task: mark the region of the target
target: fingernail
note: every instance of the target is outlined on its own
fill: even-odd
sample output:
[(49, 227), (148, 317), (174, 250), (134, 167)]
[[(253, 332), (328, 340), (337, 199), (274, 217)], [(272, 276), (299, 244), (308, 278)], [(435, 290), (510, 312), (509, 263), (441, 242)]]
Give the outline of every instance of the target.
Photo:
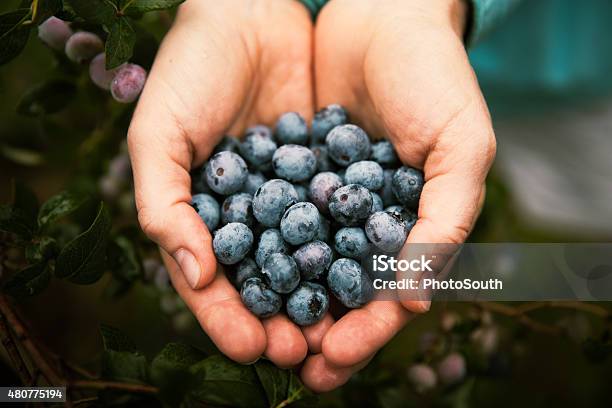
[(180, 267), (189, 285), (195, 290), (200, 280), (201, 270), (199, 263), (193, 254), (187, 250), (183, 248), (181, 248), (174, 253), (173, 257)]

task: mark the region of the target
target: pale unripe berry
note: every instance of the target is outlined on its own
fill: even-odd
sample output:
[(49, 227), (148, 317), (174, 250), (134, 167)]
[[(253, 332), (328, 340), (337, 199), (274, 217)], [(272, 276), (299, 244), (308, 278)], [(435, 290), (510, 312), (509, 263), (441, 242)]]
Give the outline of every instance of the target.
[(143, 68), (135, 64), (123, 64), (117, 71), (111, 85), (111, 94), (116, 101), (123, 103), (130, 103), (136, 100), (142, 91), (146, 80), (147, 73)]
[(65, 48), (66, 55), (72, 62), (82, 63), (90, 60), (104, 50), (104, 44), (100, 38), (94, 33), (84, 31), (80, 31), (73, 34), (66, 43)]
[(165, 266), (164, 265), (160, 265), (155, 272), (154, 281), (155, 286), (160, 290), (165, 290), (169, 288), (170, 286), (170, 282), (168, 272)]
[(54, 49), (59, 51), (64, 50), (67, 41), (73, 34), (73, 32), (66, 22), (56, 17), (50, 17), (38, 26), (38, 36), (45, 44)]
[(129, 178), (131, 174), (131, 165), (130, 160), (128, 154), (122, 153), (113, 158), (109, 163), (108, 172), (109, 175), (118, 179), (124, 180)]
[(436, 387), (437, 382), (437, 378), (436, 374), (432, 368), (428, 365), (424, 364), (416, 364), (409, 367), (407, 372), (407, 376), (409, 381), (413, 386), (417, 392), (422, 393), (426, 392)]
[(443, 331), (449, 332), (452, 331), (455, 326), (459, 323), (460, 319), (459, 315), (457, 313), (449, 311), (445, 311), (442, 315), (440, 319), (440, 325)]
[(160, 266), (160, 262), (157, 259), (149, 257), (150, 258), (145, 258), (142, 263), (142, 264), (144, 275), (145, 280), (150, 281), (154, 280), (155, 275), (157, 270)]
[(471, 334), (470, 338), (472, 342), (475, 346), (478, 351), (487, 357), (497, 350), (499, 337), (498, 330), (495, 326), (485, 326), (477, 329)]
[(448, 355), (438, 363), (437, 369), (438, 377), (443, 384), (451, 385), (459, 382), (466, 376), (466, 363), (464, 358), (460, 353), (453, 352)]
[(117, 198), (121, 192), (122, 188), (122, 182), (115, 177), (108, 175), (104, 175), (99, 181), (99, 189), (101, 194), (104, 198), (108, 200), (112, 200)]
[(118, 68), (115, 68), (110, 70), (106, 70), (105, 66), (106, 62), (104, 53), (101, 53), (91, 60), (89, 67), (89, 72), (90, 78), (94, 84), (101, 88), (105, 90), (110, 90), (110, 87)]
[(175, 330), (180, 333), (184, 333), (189, 331), (190, 329), (194, 327), (194, 318), (190, 311), (182, 311), (173, 316), (172, 320), (172, 324)]

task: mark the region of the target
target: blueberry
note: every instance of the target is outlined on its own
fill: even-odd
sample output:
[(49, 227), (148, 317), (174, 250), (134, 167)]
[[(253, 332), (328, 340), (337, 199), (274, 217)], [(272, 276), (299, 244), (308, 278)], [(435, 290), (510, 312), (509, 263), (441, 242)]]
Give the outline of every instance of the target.
[(293, 245), (299, 245), (314, 239), (319, 229), (319, 213), (314, 204), (307, 202), (300, 202), (290, 207), (283, 216), (280, 223), (280, 229), (284, 240)]
[(72, 61), (78, 63), (82, 63), (90, 60), (104, 50), (104, 44), (100, 38), (100, 37), (93, 33), (84, 31), (80, 31), (75, 33), (69, 37), (65, 44), (65, 48), (64, 48), (66, 56)]
[(240, 293), (242, 301), (247, 308), (255, 315), (261, 318), (265, 318), (270, 317), (278, 313), (282, 305), (282, 297), (276, 293), (258, 277), (251, 277), (243, 283)]
[(243, 259), (251, 249), (253, 242), (253, 235), (251, 231), (245, 224), (239, 223), (230, 223), (215, 232), (213, 240), (213, 249), (218, 261), (223, 264), (228, 265), (236, 264)]
[(424, 184), (424, 178), (422, 172), (414, 168), (403, 166), (394, 173), (392, 181), (392, 189), (398, 201), (406, 207), (410, 209), (414, 209), (418, 208), (418, 204)]
[(400, 217), (404, 223), (409, 233), (416, 223), (418, 218), (417, 214), (410, 210), (408, 210), (403, 207), (399, 205), (396, 205), (385, 208), (384, 212), (392, 213), (396, 217)]
[(369, 191), (365, 187), (355, 184), (350, 184), (336, 190), (332, 195), (329, 201), (329, 211), (333, 218), (341, 224), (345, 226), (355, 226), (361, 224), (367, 219), (371, 212), (372, 204), (372, 197)]
[(252, 206), (252, 196), (247, 193), (236, 193), (226, 198), (221, 207), (221, 218), (222, 224), (235, 223), (243, 223), (252, 228), (254, 221)]
[(311, 200), (321, 212), (328, 213), (328, 206), (331, 195), (339, 188), (343, 186), (342, 179), (337, 174), (330, 172), (323, 172), (314, 176), (311, 181), (309, 187), (309, 196)]
[(335, 261), (330, 267), (327, 278), (328, 285), (331, 291), (338, 300), (345, 306), (351, 308), (357, 308), (362, 306), (369, 302), (373, 296), (373, 287), (372, 282), (368, 275), (364, 272), (358, 262), (352, 259), (342, 258)]
[(257, 125), (247, 128), (247, 129), (245, 133), (245, 138), (251, 135), (257, 135), (271, 139), (273, 138), (273, 135), (271, 130), (268, 126), (262, 125)]
[(194, 169), (190, 172), (191, 180), (191, 190), (193, 194), (205, 193), (208, 194), (212, 193), (212, 191), (208, 185), (206, 181), (205, 172), (206, 163), (202, 166)]
[(371, 159), (381, 165), (382, 167), (387, 168), (398, 165), (399, 161), (393, 146), (389, 141), (383, 140), (372, 145)]
[(336, 171), (337, 167), (334, 162), (330, 159), (326, 145), (315, 145), (310, 147), (311, 151), (312, 151), (316, 158), (317, 166), (317, 172), (321, 172)]
[(325, 315), (329, 307), (329, 297), (325, 288), (319, 284), (311, 282), (303, 282), (288, 296), (286, 306), (287, 314), (293, 322), (301, 326), (306, 326), (314, 324), (320, 321)]
[(95, 85), (102, 89), (106, 90), (110, 90), (111, 84), (119, 68), (115, 68), (110, 70), (106, 70), (106, 59), (104, 53), (99, 53), (96, 57), (92, 59), (89, 65), (89, 74), (90, 78)]
[(393, 192), (392, 185), (393, 174), (395, 173), (395, 170), (390, 169), (386, 169), (383, 173), (384, 177), (384, 184), (381, 190), (378, 191), (383, 201), (385, 207), (397, 204), (398, 202)]
[(233, 136), (225, 135), (221, 140), (215, 147), (213, 151), (214, 154), (224, 151), (229, 151), (234, 153), (238, 153), (240, 144), (239, 140)]
[(60, 51), (64, 51), (66, 43), (73, 33), (68, 24), (64, 21), (56, 17), (51, 16), (38, 26), (38, 36), (45, 44), (54, 49)]
[(115, 100), (121, 103), (130, 103), (135, 101), (143, 90), (146, 81), (147, 73), (140, 65), (126, 63), (118, 68), (111, 83), (110, 90), (112, 95)]
[(312, 123), (312, 137), (314, 143), (324, 143), (327, 135), (334, 127), (346, 124), (348, 117), (344, 108), (336, 104), (331, 104), (317, 112), (314, 117)]
[(212, 232), (217, 228), (220, 220), (220, 208), (218, 203), (215, 198), (207, 194), (196, 194), (192, 196), (191, 205), (196, 211), (207, 226), (208, 230)]
[(347, 166), (352, 163), (366, 159), (370, 156), (371, 148), (368, 136), (362, 129), (357, 126), (349, 124), (335, 127), (329, 132), (326, 138), (326, 143), (330, 157), (337, 163), (342, 166)]
[(293, 253), (293, 257), (301, 274), (302, 279), (307, 280), (317, 279), (321, 277), (329, 267), (332, 261), (332, 256), (333, 256), (331, 248), (324, 242), (317, 240), (304, 244)]
[(276, 124), (276, 137), (279, 144), (292, 144), (305, 145), (308, 141), (308, 128), (305, 120), (296, 112), (287, 112), (280, 116)]
[(406, 239), (408, 232), (405, 224), (402, 218), (392, 213), (382, 211), (371, 215), (366, 222), (365, 227), (366, 235), (374, 245), (382, 251), (394, 253), (400, 250)]
[(272, 166), (276, 174), (282, 178), (293, 182), (298, 181), (303, 181), (311, 178), (316, 170), (316, 158), (310, 149), (303, 146), (292, 144), (287, 144), (277, 149), (272, 158)]
[(359, 260), (366, 256), (369, 250), (369, 242), (363, 229), (359, 227), (344, 227), (337, 231), (334, 238), (334, 246), (337, 252), (344, 257), (355, 259)]
[(249, 258), (245, 258), (238, 264), (233, 268), (230, 276), (233, 284), (239, 289), (247, 279), (254, 277), (261, 277), (260, 270), (258, 266), (253, 259)]
[(264, 175), (260, 172), (256, 172), (254, 173), (249, 173), (246, 181), (243, 186), (241, 191), (253, 195), (257, 190), (257, 189), (267, 181)]
[(372, 200), (373, 201), (372, 206), (371, 213), (382, 211), (383, 211), (384, 207), (383, 201), (379, 194), (375, 193), (376, 192), (371, 192)]
[(256, 263), (261, 267), (264, 263), (268, 256), (274, 253), (289, 254), (289, 248), (278, 229), (267, 229), (261, 234), (255, 254)]
[(229, 195), (237, 192), (242, 188), (246, 181), (248, 176), (247, 166), (243, 159), (238, 155), (229, 151), (222, 151), (211, 157), (205, 169), (207, 182), (210, 188), (218, 194)]
[(255, 218), (263, 225), (269, 227), (277, 227), (280, 223), (280, 221), (287, 208), (298, 202), (298, 195), (294, 187), (286, 181), (278, 179), (274, 179), (266, 182), (255, 192), (253, 199), (253, 210)]
[(258, 169), (264, 168), (270, 164), (272, 157), (277, 148), (276, 143), (270, 137), (263, 135), (259, 132), (253, 132), (247, 134), (242, 142), (239, 146), (239, 151), (242, 156), (253, 168)]
[(376, 191), (383, 187), (384, 181), (383, 169), (378, 163), (371, 161), (360, 161), (352, 164), (347, 167), (344, 179), (346, 184), (358, 184), (363, 186), (372, 191)]
[(308, 201), (308, 189), (304, 186), (300, 184), (293, 184), (294, 187), (298, 195), (298, 200), (299, 202), (303, 202)]
[(327, 242), (329, 238), (330, 230), (330, 223), (324, 216), (320, 214), (319, 221), (319, 228), (317, 232), (315, 239), (325, 242)]
[(276, 253), (267, 257), (264, 263), (261, 273), (262, 273), (267, 284), (277, 293), (286, 294), (294, 290), (298, 285), (300, 281), (300, 275), (295, 262), (292, 257), (284, 254)]

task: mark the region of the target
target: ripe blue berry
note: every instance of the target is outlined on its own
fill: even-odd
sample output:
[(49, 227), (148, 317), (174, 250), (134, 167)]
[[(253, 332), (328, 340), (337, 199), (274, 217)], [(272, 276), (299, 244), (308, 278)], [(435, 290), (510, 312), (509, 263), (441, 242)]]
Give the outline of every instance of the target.
[(308, 326), (319, 322), (324, 316), (329, 308), (329, 297), (325, 288), (319, 284), (311, 282), (303, 282), (291, 293), (287, 299), (286, 309), (289, 317), (293, 322), (301, 326)]
[(342, 258), (335, 261), (330, 267), (327, 278), (328, 286), (336, 298), (345, 306), (349, 308), (357, 308), (363, 306), (373, 298), (373, 289), (372, 282), (368, 275), (364, 272), (358, 262), (352, 259)]
[(208, 194), (212, 193), (212, 191), (208, 185), (206, 181), (205, 172), (206, 163), (202, 166), (194, 169), (190, 172), (191, 180), (191, 190), (193, 194), (205, 193)]
[(240, 141), (235, 137), (229, 135), (225, 135), (221, 140), (215, 147), (213, 151), (214, 154), (224, 151), (229, 151), (234, 153), (238, 153), (239, 149)]
[(345, 227), (338, 230), (334, 238), (334, 246), (337, 252), (344, 257), (360, 260), (367, 255), (370, 247), (370, 244), (363, 229), (359, 227)]
[(377, 162), (367, 161), (362, 161), (356, 162), (348, 166), (345, 173), (344, 180), (346, 184), (358, 184), (363, 186), (372, 191), (376, 191), (383, 187), (384, 181), (383, 169)]
[(335, 127), (329, 132), (326, 138), (326, 143), (330, 157), (337, 163), (342, 166), (347, 166), (352, 163), (366, 159), (370, 156), (371, 148), (370, 142), (367, 134), (362, 129), (355, 125), (350, 124)]
[(278, 293), (285, 294), (289, 293), (297, 287), (300, 281), (300, 275), (295, 262), (292, 257), (284, 254), (276, 253), (267, 257), (265, 261), (261, 272), (264, 277), (265, 282), (269, 285), (271, 289)]
[(336, 171), (337, 167), (335, 163), (330, 159), (326, 145), (315, 145), (310, 147), (311, 151), (312, 151), (316, 158), (317, 164), (317, 172), (331, 172)]
[(256, 169), (261, 169), (269, 166), (273, 155), (277, 148), (276, 144), (272, 138), (255, 131), (246, 135), (239, 147), (240, 153), (247, 162)]
[(280, 116), (276, 124), (276, 138), (280, 145), (289, 144), (306, 145), (308, 141), (308, 128), (305, 120), (296, 112), (287, 112)]
[(245, 224), (239, 223), (230, 223), (215, 232), (213, 240), (213, 249), (218, 261), (223, 264), (228, 265), (233, 265), (244, 259), (252, 247), (253, 241), (253, 235), (251, 231)]
[(392, 188), (397, 200), (407, 208), (412, 209), (418, 208), (418, 204), (424, 184), (423, 172), (413, 168), (404, 166), (399, 169), (394, 173), (392, 181)]
[(392, 166), (397, 166), (399, 161), (393, 146), (389, 141), (383, 140), (372, 145), (371, 160), (372, 160), (380, 164), (384, 168), (388, 168)]
[(400, 250), (406, 239), (408, 232), (405, 224), (402, 218), (392, 213), (382, 211), (372, 214), (368, 219), (365, 225), (366, 235), (374, 245), (382, 251), (394, 253)]
[(336, 190), (332, 195), (329, 201), (329, 211), (333, 218), (341, 224), (345, 226), (355, 226), (361, 224), (367, 219), (371, 212), (372, 204), (372, 197), (369, 191), (365, 187), (355, 184), (350, 184)]
[(245, 138), (251, 135), (259, 135), (259, 136), (268, 138), (272, 139), (273, 135), (271, 130), (268, 126), (262, 125), (255, 125), (248, 128), (247, 129), (245, 133)]
[(372, 200), (373, 201), (372, 206), (371, 213), (382, 211), (383, 211), (384, 207), (383, 201), (379, 194), (375, 193), (376, 192), (371, 192)]
[(313, 143), (324, 143), (327, 135), (334, 127), (346, 124), (348, 117), (344, 108), (336, 104), (331, 104), (317, 112), (314, 117), (312, 123), (312, 133)]
[(218, 194), (229, 195), (239, 191), (246, 182), (248, 175), (247, 166), (243, 159), (238, 155), (229, 151), (222, 151), (211, 157), (205, 169), (207, 182), (210, 188)]
[(303, 146), (292, 144), (287, 144), (277, 149), (274, 153), (272, 159), (272, 166), (276, 174), (282, 178), (293, 182), (306, 180), (312, 177), (316, 170), (316, 158), (310, 149)]
[(330, 223), (324, 216), (320, 214), (319, 221), (319, 228), (316, 235), (315, 239), (325, 242), (329, 241), (330, 227)]
[(269, 227), (277, 227), (287, 208), (298, 202), (298, 195), (293, 186), (286, 181), (278, 179), (274, 179), (266, 182), (256, 191), (253, 200), (253, 210), (255, 218), (263, 225)]
[(51, 16), (38, 26), (38, 36), (45, 44), (54, 49), (60, 51), (64, 50), (66, 42), (74, 33), (66, 22), (56, 17)]
[(118, 68), (107, 70), (105, 66), (106, 62), (104, 53), (100, 53), (95, 57), (91, 60), (89, 67), (89, 74), (90, 78), (95, 85), (102, 89), (106, 90), (110, 90), (111, 84), (118, 69)]
[(418, 218), (417, 214), (399, 205), (396, 205), (388, 207), (383, 211), (390, 213), (396, 217), (401, 218), (404, 223), (406, 227), (408, 232), (411, 230), (416, 223)]
[(208, 230), (212, 232), (217, 228), (220, 220), (220, 210), (219, 205), (215, 198), (207, 194), (200, 193), (192, 196), (191, 205), (196, 211), (207, 226)]
[(261, 276), (259, 268), (253, 259), (249, 258), (245, 258), (234, 268), (231, 270), (233, 275), (230, 275), (233, 284), (239, 289), (241, 288), (244, 282), (248, 279), (253, 277), (257, 277), (261, 278)]
[(299, 245), (314, 239), (319, 229), (319, 213), (314, 204), (307, 202), (300, 202), (290, 207), (283, 216), (280, 223), (280, 229), (284, 240), (293, 245)]
[(251, 228), (253, 226), (254, 220), (252, 208), (252, 196), (247, 193), (236, 193), (226, 198), (221, 207), (221, 218), (222, 224), (226, 224), (236, 222), (245, 224)]
[(304, 186), (300, 184), (293, 184), (294, 187), (298, 195), (298, 200), (299, 202), (303, 202), (308, 201), (308, 189)]
[(258, 277), (251, 277), (244, 282), (240, 292), (242, 301), (247, 308), (255, 315), (261, 318), (265, 318), (270, 317), (278, 313), (282, 305), (282, 297), (276, 293)]
[(384, 206), (386, 207), (394, 205), (398, 203), (397, 198), (396, 198), (392, 188), (392, 181), (395, 170), (389, 169), (385, 169), (383, 173), (384, 179), (384, 184), (381, 190), (378, 191), (383, 201)]
[(267, 180), (264, 175), (260, 172), (253, 173), (249, 173), (246, 181), (243, 186), (241, 191), (249, 194), (254, 195), (258, 188), (266, 182)]
[(261, 234), (255, 254), (256, 263), (261, 267), (264, 263), (268, 256), (274, 253), (289, 254), (289, 248), (287, 244), (283, 239), (279, 229), (267, 229)]
[(104, 44), (100, 38), (94, 33), (83, 31), (75, 33), (69, 37), (65, 44), (65, 55), (72, 61), (78, 63), (82, 63), (90, 60), (98, 54), (104, 51)]
[(143, 90), (146, 80), (147, 74), (143, 67), (135, 64), (124, 64), (118, 68), (115, 74), (110, 88), (113, 98), (120, 103), (130, 103), (135, 101)]
[(328, 213), (329, 211), (328, 206), (331, 195), (339, 188), (343, 186), (343, 181), (337, 174), (330, 172), (323, 172), (314, 176), (311, 181), (309, 187), (309, 196), (311, 200), (322, 213)]
[(293, 253), (293, 257), (301, 274), (302, 280), (308, 280), (317, 279), (322, 276), (329, 267), (331, 263), (333, 255), (331, 248), (324, 242), (317, 240), (304, 244)]

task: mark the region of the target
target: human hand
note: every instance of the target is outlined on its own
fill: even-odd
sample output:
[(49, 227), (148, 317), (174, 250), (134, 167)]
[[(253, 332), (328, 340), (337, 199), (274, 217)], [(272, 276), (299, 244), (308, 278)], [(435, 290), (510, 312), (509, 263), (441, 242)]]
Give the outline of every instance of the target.
[[(317, 106), (340, 102), (351, 115), (351, 121), (359, 124), (375, 137), (387, 137), (394, 145), (402, 162), (423, 170), (426, 182), (422, 192), (418, 212), (419, 220), (412, 230), (402, 253), (406, 253), (410, 243), (434, 243), (451, 244), (463, 242), (471, 230), (480, 210), (484, 196), (484, 181), (495, 154), (495, 139), (488, 111), (466, 53), (462, 40), (467, 7), (462, 0), (424, 0), (407, 2), (400, 0), (332, 0), (321, 12), (315, 28), (315, 75)], [(374, 301), (362, 308), (350, 311), (331, 327), (323, 338), (322, 353), (307, 358), (302, 371), (302, 380), (315, 391), (327, 391), (342, 385), (409, 321), (413, 313), (429, 310), (429, 301), (401, 300), (402, 304), (390, 301)]]
[(287, 110), (297, 111), (307, 118), (312, 117), (313, 106), (311, 64), (312, 23), (306, 9), (297, 2), (266, 0), (251, 2), (238, 1), (191, 0), (181, 6), (174, 26), (164, 39), (133, 118), (128, 138), (134, 176), (139, 221), (146, 234), (160, 246), (174, 286), (212, 340), (224, 354), (239, 362), (251, 362), (263, 354), (283, 368), (303, 361), (309, 344), (320, 343), (321, 336), (304, 335), (287, 317), (279, 315), (261, 322), (244, 307), (238, 294), (217, 265), (211, 244), (211, 234), (190, 204), (191, 194), (190, 169), (204, 162), (224, 133), (240, 134), (247, 124), (270, 123)]

